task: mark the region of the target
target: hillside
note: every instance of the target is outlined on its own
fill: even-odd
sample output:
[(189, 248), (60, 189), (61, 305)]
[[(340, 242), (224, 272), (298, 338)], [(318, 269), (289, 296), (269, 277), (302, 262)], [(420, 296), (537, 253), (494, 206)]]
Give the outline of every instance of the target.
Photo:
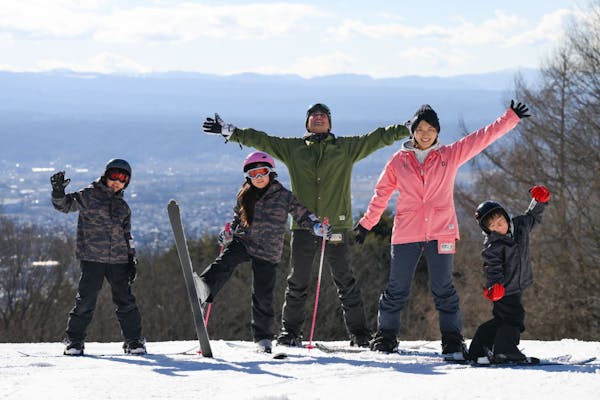
[[(440, 342), (401, 342), (400, 346), (411, 354), (385, 355), (369, 351), (328, 354), (315, 350), (291, 349), (286, 360), (274, 360), (266, 355), (255, 353), (251, 343), (235, 341), (217, 341), (213, 343), (214, 359), (203, 358), (194, 353), (196, 341), (179, 342), (148, 343), (150, 355), (141, 357), (120, 355), (120, 343), (87, 343), (88, 356), (73, 358), (60, 355), (63, 347), (58, 343), (16, 344), (0, 344), (1, 375), (0, 391), (5, 399), (125, 399), (132, 400), (153, 398), (160, 399), (255, 399), (283, 400), (302, 399), (363, 399), (375, 397), (385, 399), (492, 399), (496, 400), (533, 399), (594, 399), (600, 389), (600, 361), (574, 366), (482, 367), (445, 363), (436, 356)], [(523, 341), (520, 346), (530, 355), (549, 357), (570, 353), (575, 358), (600, 357), (600, 343), (562, 340), (553, 342)], [(327, 344), (342, 345), (342, 341)], [(186, 351), (190, 354), (176, 354)]]

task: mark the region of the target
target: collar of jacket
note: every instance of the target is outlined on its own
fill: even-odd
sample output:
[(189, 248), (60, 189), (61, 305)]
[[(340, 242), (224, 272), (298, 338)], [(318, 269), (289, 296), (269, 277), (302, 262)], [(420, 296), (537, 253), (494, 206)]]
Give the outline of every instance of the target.
[(320, 134), (309, 132), (308, 131), (304, 134), (303, 138), (306, 142), (313, 143), (319, 143), (323, 141), (335, 141), (335, 136), (333, 133), (329, 132), (326, 134)]
[(423, 164), (430, 152), (437, 151), (441, 146), (438, 139), (435, 144), (424, 150), (416, 148), (411, 140), (409, 140), (402, 143), (402, 147), (401, 150), (407, 152), (413, 152), (415, 157), (419, 163), (419, 164)]
[(441, 146), (441, 144), (438, 137), (438, 139), (435, 144), (434, 144), (427, 149), (423, 150), (416, 148), (413, 143), (411, 139), (409, 139), (403, 142), (401, 148), (402, 151), (413, 151), (416, 153), (418, 152), (427, 153), (431, 151), (439, 149)]
[(486, 236), (484, 242), (484, 244), (490, 243), (494, 241), (506, 238), (509, 239), (514, 239), (513, 230), (514, 232), (514, 227), (512, 219), (511, 220), (509, 226), (509, 231), (504, 235), (494, 231), (490, 233), (485, 235)]
[[(282, 187), (281, 183), (277, 180), (273, 179), (269, 184), (268, 186), (264, 188), (262, 194), (258, 199), (263, 198), (267, 195), (280, 190)], [(258, 189), (254, 187), (254, 189), (257, 190), (257, 194), (259, 189)]]
[(96, 181), (92, 182), (92, 186), (106, 193), (108, 196), (123, 197), (124, 193), (124, 189), (122, 189), (117, 192), (115, 192), (110, 188), (102, 181), (102, 177), (101, 177), (96, 180)]

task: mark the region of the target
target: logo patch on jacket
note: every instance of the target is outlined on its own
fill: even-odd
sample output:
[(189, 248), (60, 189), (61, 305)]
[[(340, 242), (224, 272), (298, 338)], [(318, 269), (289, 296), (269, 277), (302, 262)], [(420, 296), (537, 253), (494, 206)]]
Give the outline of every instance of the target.
[(438, 240), (438, 253), (441, 254), (454, 254), (456, 249), (455, 248), (455, 242), (454, 240), (448, 241), (444, 241)]

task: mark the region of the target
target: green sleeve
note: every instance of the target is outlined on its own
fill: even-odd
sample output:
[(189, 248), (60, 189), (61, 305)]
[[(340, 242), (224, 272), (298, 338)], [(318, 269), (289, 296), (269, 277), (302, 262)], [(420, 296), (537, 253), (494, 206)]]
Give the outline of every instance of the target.
[(409, 132), (407, 127), (403, 125), (391, 125), (384, 128), (378, 128), (367, 134), (362, 136), (346, 137), (350, 141), (349, 148), (349, 154), (354, 161), (360, 160), (366, 157), (375, 151), (381, 148), (392, 144), (396, 141), (409, 136)]
[(236, 128), (229, 140), (250, 147), (252, 147), (260, 151), (266, 152), (285, 163), (290, 157), (291, 149), (295, 147), (300, 139), (290, 138), (286, 138), (271, 136), (264, 132), (255, 130), (250, 128)]

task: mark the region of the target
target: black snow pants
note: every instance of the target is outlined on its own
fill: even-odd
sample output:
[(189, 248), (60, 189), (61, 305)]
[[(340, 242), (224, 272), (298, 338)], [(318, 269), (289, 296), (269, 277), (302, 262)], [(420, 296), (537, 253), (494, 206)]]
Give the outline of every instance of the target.
[(472, 340), (469, 350), (469, 358), (474, 359), (478, 357), (487, 356), (486, 348), (496, 354), (512, 354), (519, 353), (518, 345), (520, 341), (520, 334), (525, 331), (525, 327), (524, 323), (525, 313), (521, 299), (521, 293), (505, 296), (493, 304), (493, 312), (494, 318), (480, 325), (477, 330)]
[[(296, 336), (302, 335), (302, 327), (305, 320), (304, 310), (307, 298), (309, 285), (315, 284), (311, 280), (313, 268), (313, 262), (322, 249), (322, 238), (312, 235), (308, 230), (293, 230), (291, 242), (291, 256), (290, 260), (291, 270), (288, 277), (282, 314), (282, 329)], [(343, 241), (339, 243), (326, 242), (325, 256), (342, 305), (343, 314), (347, 330), (350, 334), (361, 335), (369, 335), (370, 331), (367, 325), (365, 309), (359, 285), (354, 276), (349, 255), (349, 239), (346, 231), (343, 235)]]
[(116, 307), (116, 313), (121, 329), (125, 341), (142, 340), (141, 316), (129, 283), (129, 271), (128, 264), (111, 264), (86, 261), (80, 261), (81, 273), (75, 305), (69, 315), (67, 326), (66, 335), (71, 342), (84, 342), (88, 326), (92, 319), (96, 305), (97, 297), (102, 287), (105, 277), (111, 286), (112, 300)]
[(263, 339), (273, 339), (273, 324), (274, 320), (273, 295), (276, 279), (276, 264), (250, 256), (242, 243), (235, 238), (224, 250), (220, 256), (202, 272), (200, 276), (209, 287), (210, 291), (209, 301), (215, 298), (217, 294), (229, 279), (238, 265), (246, 261), (250, 261), (253, 274), (252, 289), (252, 307), (251, 324), (254, 341), (259, 341)]

